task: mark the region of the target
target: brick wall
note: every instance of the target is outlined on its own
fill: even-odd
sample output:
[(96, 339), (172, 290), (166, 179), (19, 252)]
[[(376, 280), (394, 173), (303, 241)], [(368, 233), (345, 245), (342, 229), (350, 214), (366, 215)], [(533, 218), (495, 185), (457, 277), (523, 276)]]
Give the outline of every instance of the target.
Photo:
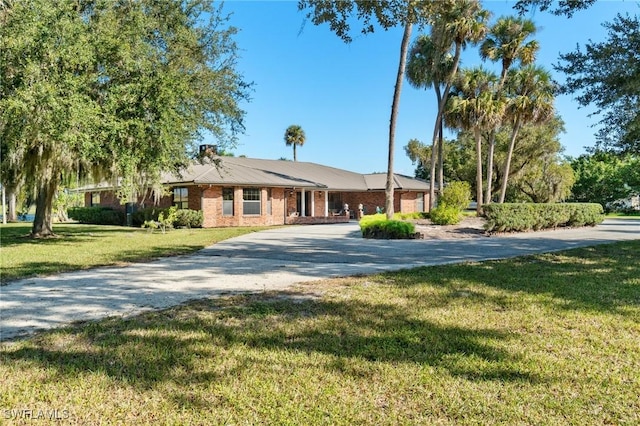
[[(243, 215), (243, 187), (234, 187), (234, 215), (223, 216), (222, 186), (197, 185), (188, 186), (188, 205), (190, 209), (204, 211), (204, 227), (260, 226), (269, 225), (281, 225), (287, 223), (328, 223), (339, 222), (349, 220), (342, 217), (333, 218), (329, 213), (329, 220), (323, 220), (326, 196), (325, 191), (306, 191), (305, 197), (313, 197), (313, 218), (307, 211), (307, 219), (290, 215), (297, 210), (295, 192), (281, 188), (261, 188), (261, 213), (257, 215)], [(355, 218), (358, 213), (358, 205), (362, 204), (364, 208), (364, 214), (374, 214), (377, 206), (384, 208), (385, 202), (385, 191), (370, 191), (368, 192), (344, 192), (340, 194), (343, 203), (347, 203)], [(407, 213), (417, 211), (417, 193), (408, 191), (394, 191), (394, 211)], [(121, 210), (125, 208), (115, 196), (114, 191), (100, 191), (100, 205)], [(170, 193), (160, 199), (158, 207), (171, 207), (174, 196)], [(90, 207), (91, 199), (91, 193), (85, 193), (85, 205)], [(271, 214), (268, 213), (268, 205), (269, 191), (271, 195)], [(425, 208), (427, 207), (429, 194), (425, 192), (424, 197)], [(152, 205), (152, 200), (146, 200), (146, 206)]]
[(201, 191), (201, 206), (205, 216), (204, 227), (260, 226), (277, 225), (284, 225), (284, 190), (281, 188), (271, 188), (271, 214), (269, 214), (268, 206), (269, 202), (269, 189), (265, 188), (261, 188), (261, 213), (258, 215), (243, 215), (243, 187), (234, 187), (233, 215), (223, 216), (223, 210), (222, 187), (204, 187)]
[[(346, 192), (342, 194), (343, 201), (349, 205), (350, 210), (357, 210), (359, 204), (363, 204), (364, 214), (374, 214), (376, 211), (376, 207), (384, 208), (386, 196), (384, 191), (371, 191), (369, 192)], [(394, 193), (394, 212), (411, 213), (417, 211), (417, 192), (413, 191), (402, 191), (396, 190)], [(425, 206), (425, 210), (428, 205), (429, 194), (424, 192)]]

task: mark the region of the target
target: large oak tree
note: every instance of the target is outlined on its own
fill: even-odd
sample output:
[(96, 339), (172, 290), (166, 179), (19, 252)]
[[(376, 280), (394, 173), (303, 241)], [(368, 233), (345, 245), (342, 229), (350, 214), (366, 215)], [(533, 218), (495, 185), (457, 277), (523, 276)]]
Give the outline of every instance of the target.
[(584, 48), (560, 56), (560, 63), (555, 66), (556, 70), (564, 72), (568, 77), (562, 88), (564, 92), (576, 94), (576, 99), (582, 106), (593, 105), (597, 108), (596, 114), (601, 114), (602, 131), (598, 135), (598, 141), (601, 147), (608, 148), (625, 153), (640, 153), (640, 21), (637, 16), (623, 16), (619, 14), (612, 23), (603, 24), (608, 30), (608, 40), (598, 43), (590, 41)]
[(161, 171), (178, 170), (188, 162), (190, 149), (207, 131), (223, 145), (233, 142), (236, 132), (241, 131), (243, 115), (238, 103), (247, 98), (249, 87), (235, 69), (237, 48), (233, 40), (235, 29), (229, 25), (221, 10), (209, 0), (149, 0), (127, 1), (93, 0), (27, 0), (0, 3), (0, 40), (3, 48), (0, 52), (0, 136), (2, 140), (2, 180), (20, 181), (33, 188), (37, 201), (32, 236), (52, 235), (52, 206), (54, 195), (64, 174), (71, 172), (83, 175), (95, 172), (118, 183), (122, 201), (135, 201), (147, 187), (158, 186)]

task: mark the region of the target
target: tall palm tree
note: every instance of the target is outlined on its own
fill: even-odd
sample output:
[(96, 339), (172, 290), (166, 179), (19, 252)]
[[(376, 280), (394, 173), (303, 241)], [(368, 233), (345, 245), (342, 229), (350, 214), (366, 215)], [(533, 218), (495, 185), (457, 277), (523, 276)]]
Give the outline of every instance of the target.
[[(475, 44), (484, 38), (488, 29), (486, 23), (489, 17), (489, 12), (483, 9), (478, 0), (462, 0), (448, 3), (442, 2), (443, 7), (437, 15), (431, 28), (431, 36), (436, 47), (435, 52), (441, 55), (446, 55), (449, 51), (454, 50), (448, 74), (443, 79), (444, 86), (438, 108), (432, 139), (432, 162), (431, 160), (429, 211), (433, 206), (435, 197), (436, 159), (436, 152), (442, 151), (442, 142), (437, 150), (439, 137), (442, 133), (441, 129), (445, 108), (453, 80), (458, 71), (462, 51), (469, 43)], [(437, 75), (436, 71), (445, 61), (441, 60), (433, 62), (434, 67), (432, 72)]]
[[(518, 62), (522, 65), (528, 65), (534, 62), (539, 46), (536, 40), (525, 41), (536, 33), (536, 28), (533, 21), (520, 17), (509, 16), (499, 18), (480, 47), (480, 55), (483, 60), (489, 59), (494, 62), (500, 61), (502, 66), (499, 83), (496, 92), (496, 97), (501, 97), (508, 71), (514, 63)], [(492, 196), (493, 164), (496, 128), (491, 130), (489, 137), (489, 149), (487, 163), (487, 187), (485, 199), (490, 204)]]
[(297, 161), (296, 146), (303, 146), (306, 140), (306, 136), (304, 131), (301, 126), (297, 125), (290, 125), (286, 130), (284, 135), (284, 139), (287, 146), (293, 146), (293, 157), (294, 161)]
[[(450, 75), (453, 67), (453, 56), (447, 51), (441, 51), (429, 35), (420, 35), (414, 42), (410, 50), (406, 73), (407, 80), (413, 87), (429, 89), (433, 86), (438, 106), (442, 103), (443, 95), (443, 90), (447, 89), (445, 82)], [(438, 129), (437, 161), (438, 165), (438, 175), (437, 186), (442, 188), (444, 181), (443, 174), (443, 120), (440, 120), (440, 125)], [(431, 160), (431, 164), (435, 165), (436, 154), (432, 148)]]
[(506, 192), (512, 156), (519, 130), (526, 124), (540, 124), (548, 121), (554, 117), (554, 86), (551, 79), (550, 73), (541, 67), (530, 65), (523, 68), (509, 71), (508, 75), (506, 89), (509, 99), (506, 109), (505, 118), (509, 120), (512, 127), (512, 131), (503, 173), (503, 177), (499, 199), (499, 203), (503, 203)]
[(482, 213), (483, 195), (482, 150), (482, 133), (495, 127), (504, 113), (505, 105), (502, 99), (496, 99), (494, 95), (499, 78), (493, 73), (479, 67), (473, 69), (463, 70), (456, 79), (452, 93), (447, 104), (447, 125), (457, 129), (473, 131), (476, 148), (476, 190), (477, 212), (478, 216)]

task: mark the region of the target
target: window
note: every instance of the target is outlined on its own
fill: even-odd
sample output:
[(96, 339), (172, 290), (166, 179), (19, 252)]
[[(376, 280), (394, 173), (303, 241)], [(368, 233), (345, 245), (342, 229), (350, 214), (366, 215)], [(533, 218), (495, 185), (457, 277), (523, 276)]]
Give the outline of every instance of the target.
[(261, 215), (261, 190), (258, 188), (243, 188), (243, 215)]
[(234, 216), (234, 188), (223, 188), (223, 216)]
[(188, 209), (188, 189), (185, 187), (174, 187), (173, 190), (173, 205), (180, 209)]
[(417, 212), (423, 212), (424, 210), (424, 193), (420, 192), (418, 192), (416, 198), (416, 208)]
[(328, 197), (328, 208), (332, 213), (336, 213), (340, 212), (343, 208), (343, 205), (341, 195), (343, 194), (334, 192), (329, 192)]
[(100, 192), (92, 192), (91, 195), (91, 206), (96, 206), (100, 205)]
[(270, 188), (268, 189), (267, 190), (267, 213), (268, 215), (272, 215), (272, 189)]

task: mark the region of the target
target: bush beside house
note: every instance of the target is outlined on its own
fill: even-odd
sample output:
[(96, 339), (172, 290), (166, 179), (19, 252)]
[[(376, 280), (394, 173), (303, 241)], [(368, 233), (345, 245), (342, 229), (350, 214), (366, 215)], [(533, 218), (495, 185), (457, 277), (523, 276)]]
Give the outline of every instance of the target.
[(68, 217), (81, 223), (85, 224), (108, 225), (123, 225), (125, 222), (125, 212), (106, 207), (97, 207), (72, 207), (68, 209)]

